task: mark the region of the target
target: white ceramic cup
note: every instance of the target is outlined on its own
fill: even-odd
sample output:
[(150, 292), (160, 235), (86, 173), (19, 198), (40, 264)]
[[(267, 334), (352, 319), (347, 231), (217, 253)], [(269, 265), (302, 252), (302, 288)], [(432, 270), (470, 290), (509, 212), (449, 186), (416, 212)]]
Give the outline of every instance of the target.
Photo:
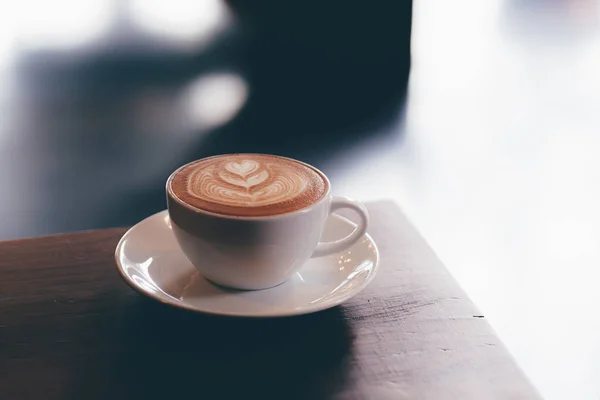
[[(285, 282), (312, 257), (326, 256), (343, 250), (358, 241), (366, 231), (369, 217), (366, 208), (359, 202), (343, 197), (332, 196), (329, 181), (327, 193), (318, 201), (305, 208), (286, 214), (261, 217), (240, 217), (217, 214), (198, 209), (182, 201), (173, 194), (170, 185), (176, 170), (167, 180), (167, 203), (173, 232), (183, 252), (192, 264), (209, 280), (220, 285), (238, 289), (253, 290), (269, 288)], [(330, 242), (319, 242), (327, 219), (332, 212), (345, 207), (356, 212), (360, 218), (357, 227), (349, 236)]]

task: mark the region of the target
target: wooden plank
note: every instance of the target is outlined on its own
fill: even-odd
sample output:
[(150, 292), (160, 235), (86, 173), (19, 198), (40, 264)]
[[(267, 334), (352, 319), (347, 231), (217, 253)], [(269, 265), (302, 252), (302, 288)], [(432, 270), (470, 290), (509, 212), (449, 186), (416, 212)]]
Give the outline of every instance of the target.
[(248, 398), (307, 399), (530, 399), (538, 396), (480, 312), (472, 304), (421, 237), (392, 202), (369, 204), (372, 217), (371, 233), (381, 249), (382, 263), (380, 273), (364, 292), (341, 307), (312, 315), (271, 320), (248, 320), (211, 317), (185, 312), (144, 299), (122, 282), (114, 267), (113, 250), (124, 229), (114, 229), (52, 236), (0, 243), (0, 395), (7, 399), (100, 399), (173, 398), (192, 395), (208, 399)]

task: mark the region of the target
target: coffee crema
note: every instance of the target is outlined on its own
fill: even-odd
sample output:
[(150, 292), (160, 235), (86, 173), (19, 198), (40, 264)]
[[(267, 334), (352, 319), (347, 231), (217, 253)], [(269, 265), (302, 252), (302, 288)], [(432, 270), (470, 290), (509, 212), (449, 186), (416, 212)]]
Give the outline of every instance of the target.
[(173, 174), (168, 184), (169, 193), (184, 203), (195, 208), (215, 213), (234, 216), (266, 216), (283, 214), (303, 209), (319, 201), (329, 190), (328, 180), (315, 169), (301, 162), (279, 156), (256, 154), (233, 154), (210, 157), (193, 162), (182, 167)]

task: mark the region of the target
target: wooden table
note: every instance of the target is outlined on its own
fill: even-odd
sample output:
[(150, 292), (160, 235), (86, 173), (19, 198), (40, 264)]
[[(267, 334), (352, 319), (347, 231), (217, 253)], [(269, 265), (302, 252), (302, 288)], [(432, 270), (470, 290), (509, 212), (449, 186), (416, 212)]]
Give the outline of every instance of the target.
[(182, 311), (145, 299), (122, 282), (114, 266), (113, 251), (125, 228), (74, 233), (0, 243), (0, 397), (4, 399), (98, 399), (175, 398), (189, 394), (202, 399), (257, 398), (298, 399), (529, 399), (538, 397), (486, 320), (462, 291), (418, 233), (392, 202), (369, 203), (372, 219), (370, 232), (380, 247), (382, 263), (380, 273), (363, 293), (340, 307), (307, 316), (267, 320), (251, 320), (210, 317)]

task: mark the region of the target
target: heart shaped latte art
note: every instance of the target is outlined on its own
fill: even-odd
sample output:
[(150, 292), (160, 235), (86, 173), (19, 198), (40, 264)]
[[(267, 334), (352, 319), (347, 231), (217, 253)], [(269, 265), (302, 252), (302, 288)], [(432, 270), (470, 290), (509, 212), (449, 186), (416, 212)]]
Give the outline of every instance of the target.
[(234, 206), (246, 206), (257, 207), (277, 203), (297, 196), (304, 192), (308, 185), (305, 179), (298, 173), (291, 169), (286, 169), (276, 164), (263, 163), (253, 160), (240, 160), (236, 161), (229, 161), (223, 164), (215, 164), (193, 172), (189, 177), (187, 184), (187, 192), (198, 198), (211, 202)]
[(255, 161), (251, 160), (244, 160), (239, 163), (237, 162), (227, 162), (224, 167), (227, 171), (244, 178), (250, 174), (257, 171), (260, 167), (259, 163)]
[(248, 189), (254, 186), (256, 186), (264, 182), (269, 178), (269, 174), (267, 170), (263, 170), (257, 173), (260, 168), (259, 164), (253, 161), (245, 160), (242, 163), (232, 162), (225, 164), (225, 170), (219, 172), (219, 176), (223, 181), (235, 186), (237, 186)]

